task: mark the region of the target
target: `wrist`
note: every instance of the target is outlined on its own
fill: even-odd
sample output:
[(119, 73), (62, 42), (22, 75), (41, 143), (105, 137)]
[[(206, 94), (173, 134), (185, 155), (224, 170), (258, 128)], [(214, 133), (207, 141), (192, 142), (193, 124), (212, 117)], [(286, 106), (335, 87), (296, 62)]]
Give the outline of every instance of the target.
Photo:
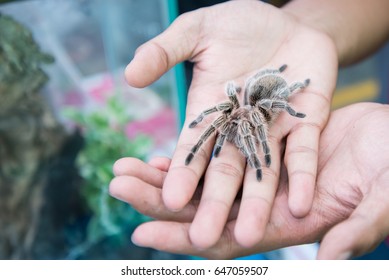
[[(327, 38), (331, 42), (335, 49), (338, 61), (339, 64), (343, 64), (344, 60), (343, 55), (343, 49), (342, 42), (338, 40), (336, 32), (335, 24), (331, 24), (331, 20), (327, 20), (325, 16), (323, 16), (322, 12), (312, 12), (313, 6), (310, 2), (317, 2), (315, 1), (292, 1), (288, 4), (282, 7), (281, 10), (291, 16), (300, 24), (314, 30), (318, 33)], [(320, 10), (322, 3), (323, 2), (319, 1), (315, 5), (315, 10)]]
[(370, 1), (360, 0), (344, 0), (340, 1), (334, 0), (318, 0), (314, 1), (308, 0), (293, 0), (282, 8), (283, 11), (295, 17), (299, 22), (328, 35), (334, 43), (336, 47), (339, 64), (345, 66), (356, 62), (369, 55), (382, 45), (389, 37), (389, 18), (386, 13), (389, 8), (389, 1), (385, 0), (374, 0)]

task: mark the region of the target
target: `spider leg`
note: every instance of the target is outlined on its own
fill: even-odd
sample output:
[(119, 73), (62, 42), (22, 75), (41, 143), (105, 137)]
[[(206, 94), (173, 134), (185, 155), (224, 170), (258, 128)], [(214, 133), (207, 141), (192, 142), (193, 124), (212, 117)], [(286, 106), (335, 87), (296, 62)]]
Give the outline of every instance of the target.
[(226, 86), (226, 92), (228, 97), (232, 103), (235, 110), (236, 109), (240, 107), (240, 105), (238, 99), (236, 95), (240, 93), (241, 91), (241, 87), (237, 86), (234, 82), (230, 81), (232, 82), (228, 82)]
[(266, 110), (275, 109), (280, 109), (285, 110), (291, 115), (295, 117), (302, 118), (304, 118), (306, 115), (303, 113), (297, 112), (291, 107), (287, 101), (281, 100), (264, 99), (257, 103), (262, 108)]
[(279, 72), (283, 72), (287, 67), (287, 64), (283, 64), (278, 70)]
[(256, 129), (257, 137), (259, 141), (262, 145), (262, 149), (265, 155), (265, 163), (268, 168), (271, 164), (271, 158), (270, 149), (268, 145), (267, 134), (267, 130), (265, 125), (266, 121), (264, 116), (257, 112), (252, 112), (251, 115), (251, 121), (256, 125)]
[(271, 74), (279, 74), (284, 71), (287, 67), (287, 65), (285, 64), (283, 65), (277, 69), (263, 69), (259, 71), (254, 75), (247, 80), (246, 84), (252, 83), (251, 82), (252, 80), (256, 80), (260, 77)]
[(197, 143), (192, 147), (191, 151), (186, 158), (185, 163), (185, 165), (189, 165), (195, 154), (203, 144), (220, 126), (224, 124), (226, 120), (226, 115), (221, 115), (223, 116), (220, 116), (215, 120), (213, 122), (203, 133)]
[(258, 181), (262, 181), (262, 173), (261, 164), (259, 159), (256, 153), (255, 141), (255, 137), (252, 135), (250, 127), (250, 123), (246, 121), (242, 121), (238, 126), (238, 132), (241, 138), (242, 142), (242, 147), (244, 151), (244, 153), (248, 160), (250, 165), (251, 166), (256, 169), (256, 177)]
[(228, 131), (230, 127), (230, 124), (227, 122), (225, 122), (222, 126), (220, 130), (220, 132), (217, 138), (214, 151), (214, 156), (217, 157), (218, 157), (219, 153), (220, 153), (221, 149), (224, 144), (227, 137)]
[(291, 94), (292, 93), (297, 90), (302, 89), (303, 89), (309, 85), (310, 81), (310, 79), (307, 79), (303, 82), (296, 82), (289, 86), (289, 90)]
[(261, 70), (258, 72), (247, 81), (247, 83), (252, 82), (250, 81), (255, 80), (265, 75), (272, 74), (278, 74), (282, 72), (286, 69), (286, 65), (282, 65), (279, 69), (265, 69)]
[(212, 113), (220, 111), (228, 111), (232, 109), (234, 105), (230, 102), (224, 102), (212, 107), (205, 110), (193, 121), (189, 124), (189, 128), (193, 128), (194, 127), (201, 122), (204, 118), (206, 116)]
[[(247, 154), (247, 153), (243, 146), (243, 141), (241, 135), (237, 134), (236, 136), (235, 143), (238, 149), (242, 152), (245, 157), (246, 158), (248, 159), (249, 158), (249, 154)], [(250, 165), (251, 167), (251, 162)]]

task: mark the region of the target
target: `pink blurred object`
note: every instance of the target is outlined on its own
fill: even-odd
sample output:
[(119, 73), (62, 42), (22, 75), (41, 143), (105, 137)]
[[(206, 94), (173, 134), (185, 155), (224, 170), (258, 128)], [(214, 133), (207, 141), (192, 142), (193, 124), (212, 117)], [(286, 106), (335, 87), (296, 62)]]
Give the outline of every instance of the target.
[(115, 86), (112, 76), (108, 75), (105, 75), (97, 85), (97, 83), (89, 88), (89, 92), (92, 99), (96, 102), (100, 104), (105, 104), (107, 98), (112, 92)]
[(164, 143), (169, 140), (176, 139), (178, 133), (177, 128), (176, 117), (174, 111), (170, 108), (165, 107), (156, 114), (150, 118), (146, 120), (135, 121), (128, 124), (126, 128), (126, 133), (129, 139), (133, 139), (135, 137), (139, 134), (144, 134), (149, 136), (153, 138), (154, 144), (158, 146)]

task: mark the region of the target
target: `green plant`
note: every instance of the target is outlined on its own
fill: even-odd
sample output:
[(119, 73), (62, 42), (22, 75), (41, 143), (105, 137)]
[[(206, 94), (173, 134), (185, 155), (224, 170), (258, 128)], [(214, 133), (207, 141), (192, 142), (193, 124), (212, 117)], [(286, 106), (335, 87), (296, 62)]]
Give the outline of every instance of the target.
[(151, 139), (144, 135), (139, 135), (133, 139), (129, 139), (126, 134), (126, 128), (128, 124), (132, 119), (127, 111), (125, 106), (118, 96), (113, 96), (107, 100), (105, 108), (99, 108), (91, 112), (85, 112), (73, 108), (65, 110), (65, 114), (80, 127), (85, 141), (85, 146), (78, 155), (77, 162), (80, 174), (84, 181), (82, 188), (82, 193), (86, 200), (89, 207), (93, 213), (87, 229), (88, 241), (95, 242), (106, 236), (119, 234), (131, 227), (133, 227), (146, 220), (147, 218), (137, 212), (128, 205), (109, 196), (108, 191), (109, 182), (113, 178), (112, 167), (115, 161), (120, 158), (129, 156), (144, 159), (151, 147), (152, 143)]

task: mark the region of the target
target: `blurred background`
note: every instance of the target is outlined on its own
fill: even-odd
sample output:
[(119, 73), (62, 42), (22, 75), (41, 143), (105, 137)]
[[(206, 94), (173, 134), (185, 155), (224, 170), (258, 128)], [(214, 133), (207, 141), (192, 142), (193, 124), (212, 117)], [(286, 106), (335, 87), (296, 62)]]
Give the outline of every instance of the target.
[[(129, 156), (146, 160), (156, 155), (172, 156), (185, 112), (187, 87), (190, 83), (192, 64), (186, 63), (177, 66), (152, 85), (144, 89), (136, 89), (127, 85), (123, 76), (124, 69), (138, 46), (162, 32), (180, 13), (225, 1), (153, 0), (30, 0), (26, 1), (0, 1), (0, 259), (192, 259), (192, 256), (180, 256), (134, 246), (130, 240), (132, 229), (149, 218), (138, 213), (128, 205), (108, 196), (108, 185), (113, 176), (112, 165), (118, 158)], [(338, 108), (354, 102), (373, 101), (388, 103), (389, 47), (387, 46), (374, 56), (353, 67), (341, 70), (337, 88), (333, 101), (333, 108)], [(317, 251), (318, 244), (310, 244), (247, 257), (254, 259), (314, 259)], [(372, 254), (363, 258), (389, 258), (388, 242), (383, 244)]]
[(124, 203), (110, 197), (107, 192), (109, 183), (112, 178), (112, 165), (118, 159), (125, 156), (135, 157), (146, 160), (155, 154), (168, 156), (172, 154), (180, 125), (180, 106), (184, 109), (186, 88), (182, 66), (176, 67), (151, 86), (144, 89), (130, 88), (123, 78), (124, 68), (132, 58), (136, 48), (165, 29), (178, 13), (176, 1), (104, 0), (38, 0), (34, 1), (7, 1), (0, 5), (0, 195), (0, 259), (166, 259), (179, 257), (152, 250), (137, 248), (130, 243), (130, 235), (135, 226), (147, 219)]

